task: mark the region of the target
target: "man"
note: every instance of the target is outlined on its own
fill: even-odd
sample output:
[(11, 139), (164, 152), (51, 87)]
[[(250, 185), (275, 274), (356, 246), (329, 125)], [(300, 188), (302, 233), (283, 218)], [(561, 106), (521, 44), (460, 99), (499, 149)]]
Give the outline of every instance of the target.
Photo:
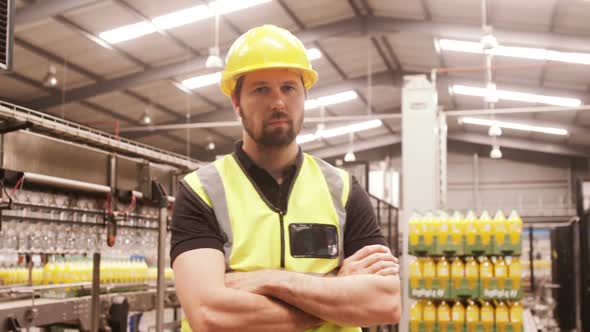
[[(317, 74), (312, 68), (302, 43), (288, 31), (274, 26), (265, 25), (250, 30), (236, 40), (229, 52), (220, 84), (223, 92), (231, 98), (234, 109), (243, 122), (243, 142), (237, 143), (235, 152), (186, 176), (181, 182), (173, 214), (171, 256), (178, 296), (192, 331), (361, 331), (357, 326), (398, 323), (401, 309), (397, 259), (391, 255), (379, 230), (371, 204), (366, 193), (348, 173), (300, 151), (295, 139), (302, 126), (306, 91), (317, 81)], [(190, 330), (185, 320), (183, 330)]]

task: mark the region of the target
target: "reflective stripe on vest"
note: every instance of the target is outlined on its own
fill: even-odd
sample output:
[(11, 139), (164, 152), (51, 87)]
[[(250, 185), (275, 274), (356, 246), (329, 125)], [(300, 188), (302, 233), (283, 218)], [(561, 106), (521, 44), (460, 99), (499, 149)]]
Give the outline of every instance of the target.
[[(224, 237), (224, 250), (227, 270), (246, 271), (283, 268), (290, 271), (324, 274), (331, 272), (341, 264), (344, 255), (343, 241), (346, 218), (345, 206), (350, 189), (350, 179), (348, 173), (334, 167), (320, 159), (304, 154), (303, 162), (293, 182), (287, 205), (286, 214), (278, 210), (268, 203), (249, 178), (233, 155), (229, 155), (192, 173), (184, 178), (185, 182), (212, 208)], [(338, 256), (334, 258), (296, 257), (291, 256), (290, 226), (294, 224), (314, 224), (335, 226), (338, 232)], [(325, 324), (311, 331), (329, 332), (360, 331), (360, 328), (344, 328), (329, 324)]]

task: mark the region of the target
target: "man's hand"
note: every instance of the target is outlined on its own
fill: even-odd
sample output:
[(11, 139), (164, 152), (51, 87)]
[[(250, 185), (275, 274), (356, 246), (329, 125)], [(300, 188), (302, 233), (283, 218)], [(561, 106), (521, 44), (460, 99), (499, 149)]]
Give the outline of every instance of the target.
[(256, 294), (262, 295), (262, 289), (265, 284), (269, 279), (269, 274), (273, 274), (273, 270), (256, 270), (258, 271), (244, 272), (233, 272), (225, 274), (225, 283), (226, 287), (244, 291)]
[(369, 245), (359, 250), (354, 254), (343, 261), (342, 265), (338, 273), (338, 276), (345, 276), (359, 274), (372, 274), (386, 276), (393, 276), (399, 274), (399, 270), (398, 259), (392, 255), (390, 249), (382, 245)]

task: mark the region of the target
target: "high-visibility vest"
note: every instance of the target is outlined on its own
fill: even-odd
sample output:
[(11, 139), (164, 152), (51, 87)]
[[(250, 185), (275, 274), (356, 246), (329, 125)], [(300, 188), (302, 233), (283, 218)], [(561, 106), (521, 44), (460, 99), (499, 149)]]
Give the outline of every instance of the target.
[[(281, 269), (297, 272), (325, 274), (332, 272), (338, 267), (343, 259), (343, 241), (346, 216), (345, 207), (350, 188), (350, 175), (345, 171), (334, 167), (323, 160), (303, 153), (303, 162), (292, 184), (286, 211), (281, 211), (268, 202), (243, 170), (234, 155), (228, 155), (185, 176), (184, 181), (214, 212), (224, 239), (224, 251), (227, 271), (247, 272), (263, 269)], [(300, 245), (292, 245), (292, 241), (298, 241), (303, 238), (297, 236), (297, 229), (311, 227), (334, 230), (334, 236), (319, 253), (311, 255), (302, 255), (298, 252)], [(356, 332), (361, 330), (357, 327), (339, 327), (329, 322), (317, 328), (308, 331), (321, 332)], [(191, 331), (188, 322), (184, 319), (182, 331)]]

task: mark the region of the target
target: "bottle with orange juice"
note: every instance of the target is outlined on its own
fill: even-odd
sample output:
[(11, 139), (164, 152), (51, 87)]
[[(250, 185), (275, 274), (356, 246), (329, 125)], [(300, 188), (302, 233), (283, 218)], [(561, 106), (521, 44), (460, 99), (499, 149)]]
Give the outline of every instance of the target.
[(461, 259), (455, 256), (451, 264), (451, 293), (458, 292), (462, 287), (463, 282), (465, 274), (465, 266)]
[(453, 331), (456, 332), (463, 332), (463, 328), (465, 321), (465, 309), (462, 303), (458, 301), (452, 306), (451, 315), (451, 319), (453, 327)]
[[(494, 238), (495, 245), (501, 248), (504, 246), (505, 240), (507, 233), (507, 220), (502, 210), (498, 210), (493, 218), (492, 227)], [(500, 254), (500, 250), (494, 250)]]
[(433, 213), (431, 212), (427, 212), (422, 219), (422, 224), (421, 222), (423, 236), (424, 238), (424, 244), (427, 246), (432, 246), (433, 244), (434, 235), (436, 231), (435, 228), (439, 225), (435, 221), (435, 217)]
[(448, 304), (444, 301), (443, 301), (438, 305), (437, 310), (437, 316), (438, 330), (442, 332), (442, 331), (446, 332), (448, 330), (450, 321), (451, 321), (451, 310)]
[(440, 295), (447, 298), (450, 294), (449, 292), (450, 272), (450, 267), (449, 263), (445, 257), (442, 257), (438, 262), (436, 266), (437, 271), (436, 276), (438, 281), (438, 285), (439, 290), (444, 290), (444, 294)]
[(426, 301), (423, 307), (423, 319), (425, 326), (425, 331), (434, 331), (435, 329), (436, 317), (436, 308), (432, 301), (428, 300), (429, 301)]
[(433, 287), (433, 282), (436, 277), (436, 265), (433, 259), (429, 257), (425, 257), (427, 258), (422, 258), (422, 270), (425, 288), (430, 289), (434, 288)]
[(423, 321), (423, 302), (421, 301), (417, 301), (411, 306), (410, 313), (410, 331), (413, 332), (418, 332), (420, 329), (421, 322)]
[(414, 212), (409, 221), (408, 220), (409, 232), (409, 236), (410, 240), (409, 243), (410, 247), (419, 245), (420, 243), (420, 238), (423, 234), (422, 231), (421, 222), (421, 218), (419, 214), (415, 212)]
[(410, 271), (409, 275), (410, 281), (410, 288), (412, 289), (416, 289), (420, 287), (420, 282), (423, 278), (423, 275), (422, 270), (423, 272), (422, 262), (420, 258), (416, 258), (411, 262), (409, 267)]
[(477, 332), (477, 328), (480, 323), (480, 310), (477, 304), (474, 302), (470, 300), (465, 311), (466, 313), (465, 317), (466, 317), (465, 321), (466, 321), (467, 332)]
[[(480, 280), (482, 288), (483, 289), (489, 289), (491, 288), (491, 284), (494, 277), (493, 268), (493, 266), (491, 262), (487, 257), (483, 256), (482, 256), (480, 257), (479, 258), (480, 276)], [(481, 295), (485, 297), (485, 294), (481, 294)]]
[(484, 301), (482, 304), (480, 311), (480, 319), (483, 326), (483, 331), (486, 332), (494, 332), (494, 323), (495, 319), (494, 314), (494, 308), (489, 301)]
[[(463, 217), (459, 211), (455, 211), (452, 216), (449, 220), (449, 230), (451, 239), (451, 243), (455, 246), (462, 246), (463, 239), (465, 232)], [(458, 253), (461, 254), (463, 253)]]
[(465, 277), (466, 277), (469, 289), (476, 292), (478, 290), (478, 286), (477, 283), (479, 279), (479, 269), (480, 271), (479, 265), (477, 261), (474, 257), (470, 256), (468, 256), (467, 258), (466, 256), (465, 271)]
[(441, 210), (438, 214), (438, 218), (435, 218), (435, 226), (432, 228), (436, 231), (435, 235), (437, 239), (437, 243), (443, 247), (450, 243), (450, 225), (449, 223), (450, 219), (447, 213)]
[(518, 332), (522, 331), (523, 325), (523, 309), (519, 302), (514, 302), (510, 307), (510, 322), (513, 328), (513, 331)]
[(508, 278), (512, 281), (512, 285), (511, 286), (512, 290), (516, 290), (519, 291), (521, 287), (522, 269), (522, 267), (520, 257), (514, 256), (516, 257), (509, 257), (510, 261), (508, 264)]
[(466, 238), (466, 243), (468, 246), (472, 246), (476, 244), (477, 234), (478, 236), (478, 231), (476, 227), (478, 222), (477, 218), (474, 212), (472, 211), (468, 211), (468, 212), (463, 220), (465, 236)]
[(476, 228), (480, 236), (482, 245), (486, 246), (490, 245), (492, 230), (492, 219), (488, 211), (484, 210), (476, 223)]
[(503, 290), (506, 288), (506, 280), (508, 276), (507, 266), (503, 257), (499, 257), (495, 263), (494, 264), (494, 277), (496, 281), (497, 285), (496, 283), (498, 289)]
[(507, 225), (507, 232), (509, 236), (510, 245), (515, 246), (516, 254), (520, 253), (520, 249), (522, 229), (522, 219), (514, 209), (510, 214), (508, 218)]
[(507, 332), (507, 328), (509, 320), (509, 313), (508, 308), (504, 302), (500, 302), (496, 305), (495, 312), (495, 316), (496, 332)]

